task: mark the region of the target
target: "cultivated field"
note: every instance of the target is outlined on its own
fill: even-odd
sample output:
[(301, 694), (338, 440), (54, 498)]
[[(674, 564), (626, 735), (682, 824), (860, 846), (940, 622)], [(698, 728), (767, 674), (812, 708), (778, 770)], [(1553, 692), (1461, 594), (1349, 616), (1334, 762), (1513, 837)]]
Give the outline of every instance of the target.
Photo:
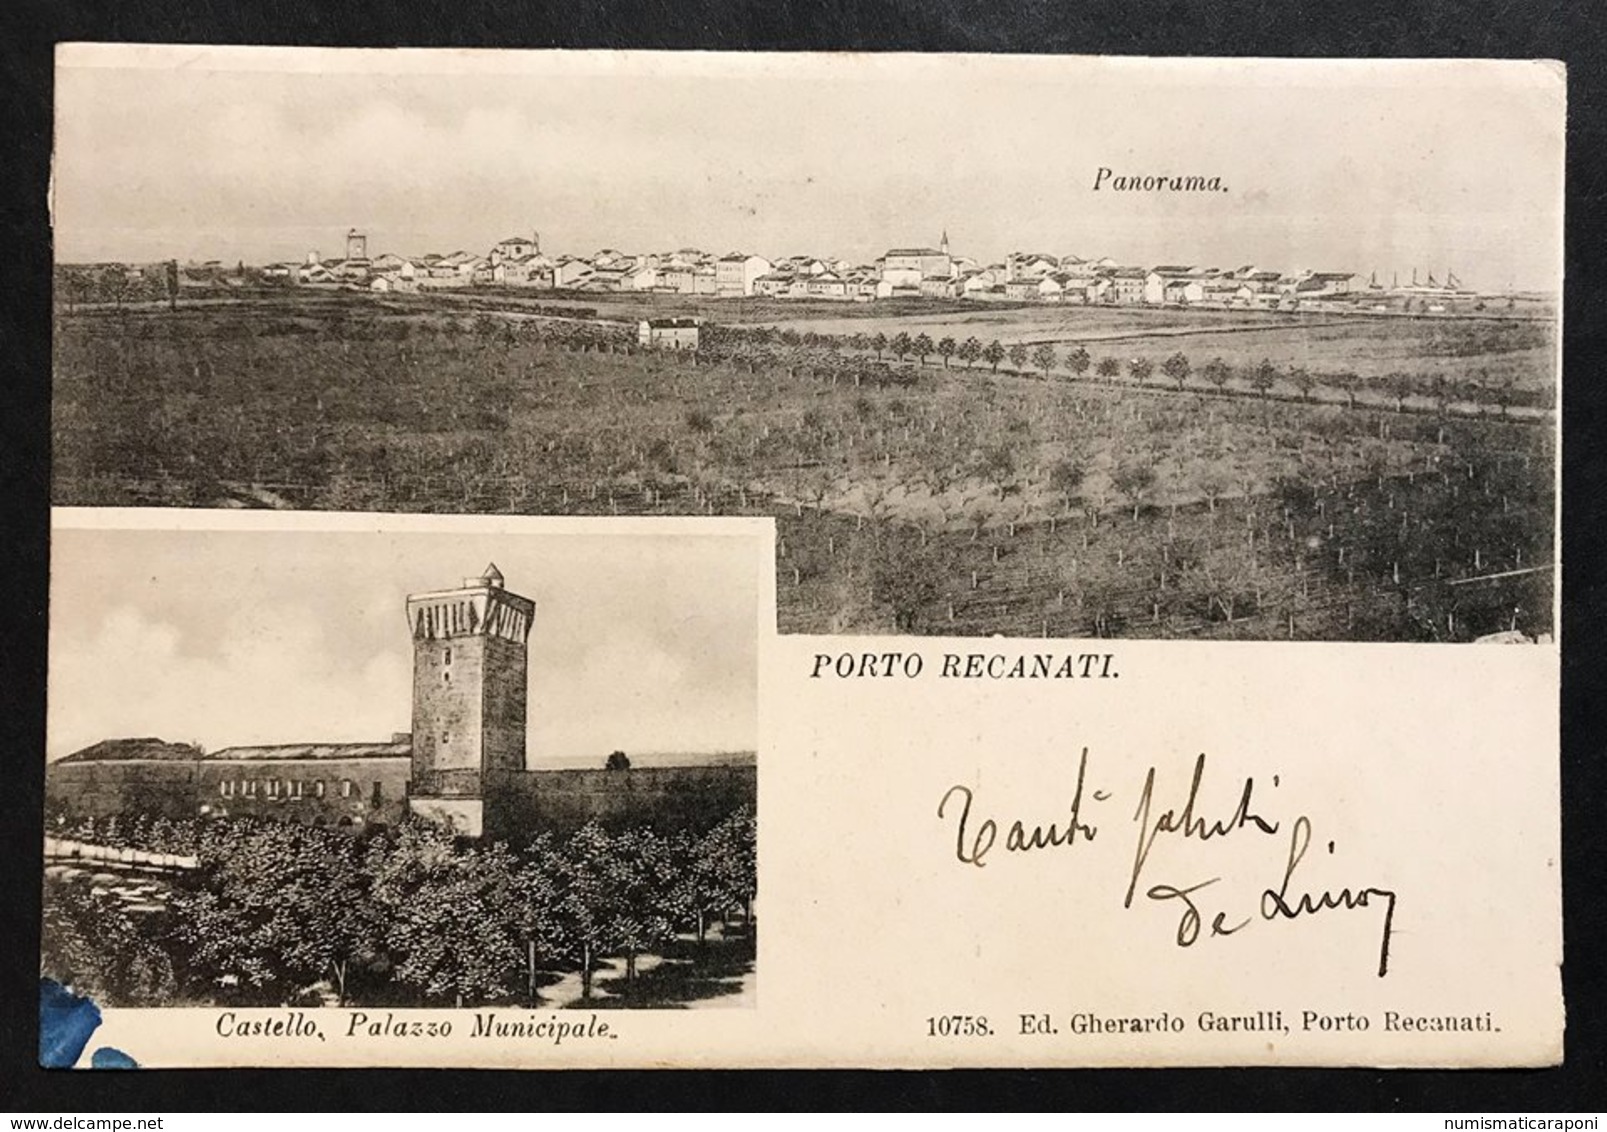
[[(527, 513), (774, 515), (778, 521), (778, 600), (783, 631), (1464, 640), (1496, 630), (1551, 631), (1553, 425), (1537, 408), (1520, 421), (1496, 405), (1422, 396), (1353, 402), (1236, 372), (1224, 385), (1049, 370), (882, 363), (832, 345), (755, 345), (752, 335), (710, 327), (700, 358), (636, 352), (625, 333), (568, 321), (353, 296), (290, 297), (247, 306), (63, 316), (58, 325), (55, 498), (59, 504), (168, 504)], [(1359, 339), (1281, 331), (1316, 360)], [(1461, 353), (1465, 368), (1489, 365), (1494, 353)]]
[[(676, 315), (702, 317), (724, 325), (785, 327), (798, 333), (836, 336), (926, 334), (936, 343), (946, 337), (1035, 345), (1045, 343), (1118, 357), (1124, 365), (1135, 356), (1160, 360), (1178, 351), (1201, 362), (1216, 357), (1239, 369), (1267, 361), (1280, 369), (1305, 368), (1321, 376), (1353, 374), (1364, 380), (1381, 380), (1403, 370), (1423, 378), (1510, 384), (1549, 402), (1556, 387), (1557, 339), (1554, 323), (1533, 317), (1360, 315), (1039, 304), (986, 304), (916, 300), (854, 304), (838, 302), (612, 294), (567, 298), (537, 298), (517, 291), (452, 293), (447, 302), (474, 309), (571, 309), (622, 321)], [(417, 302), (438, 306), (434, 298)]]

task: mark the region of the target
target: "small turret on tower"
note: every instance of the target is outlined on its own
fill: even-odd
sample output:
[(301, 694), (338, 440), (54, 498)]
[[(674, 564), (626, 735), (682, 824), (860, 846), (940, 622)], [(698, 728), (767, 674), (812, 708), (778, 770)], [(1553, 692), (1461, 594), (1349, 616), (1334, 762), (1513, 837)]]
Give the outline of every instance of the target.
[(499, 589), (504, 587), (505, 581), (504, 577), (493, 561), (488, 564), (485, 570), (478, 576), (464, 579), (464, 587), (484, 586)]

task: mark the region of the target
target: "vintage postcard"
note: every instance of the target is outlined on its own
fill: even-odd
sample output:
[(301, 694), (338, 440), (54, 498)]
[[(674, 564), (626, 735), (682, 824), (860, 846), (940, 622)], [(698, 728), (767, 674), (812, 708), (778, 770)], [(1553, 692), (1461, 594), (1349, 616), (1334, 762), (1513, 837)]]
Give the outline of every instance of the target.
[(1547, 1065), (1563, 1058), (1558, 791), (1560, 325), (1565, 77), (1557, 63), (345, 50), (73, 45), (58, 50), (53, 211), (56, 244), (52, 592), (41, 1058), (51, 1065), (563, 1066)]

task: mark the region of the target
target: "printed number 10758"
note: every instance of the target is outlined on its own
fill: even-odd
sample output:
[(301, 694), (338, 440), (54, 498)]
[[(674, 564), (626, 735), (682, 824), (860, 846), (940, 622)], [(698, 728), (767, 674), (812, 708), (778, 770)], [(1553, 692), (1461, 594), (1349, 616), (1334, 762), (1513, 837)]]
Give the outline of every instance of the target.
[(926, 1021), (928, 1037), (978, 1037), (991, 1036), (993, 1032), (986, 1017), (956, 1014), (952, 1015), (927, 1017)]

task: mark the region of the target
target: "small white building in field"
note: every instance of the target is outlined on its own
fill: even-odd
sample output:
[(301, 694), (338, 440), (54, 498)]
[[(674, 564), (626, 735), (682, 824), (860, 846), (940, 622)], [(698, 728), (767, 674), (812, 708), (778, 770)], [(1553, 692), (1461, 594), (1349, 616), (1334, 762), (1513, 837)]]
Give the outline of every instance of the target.
[(698, 350), (700, 323), (696, 318), (676, 318), (642, 319), (638, 325), (638, 344), (647, 348), (677, 350)]

